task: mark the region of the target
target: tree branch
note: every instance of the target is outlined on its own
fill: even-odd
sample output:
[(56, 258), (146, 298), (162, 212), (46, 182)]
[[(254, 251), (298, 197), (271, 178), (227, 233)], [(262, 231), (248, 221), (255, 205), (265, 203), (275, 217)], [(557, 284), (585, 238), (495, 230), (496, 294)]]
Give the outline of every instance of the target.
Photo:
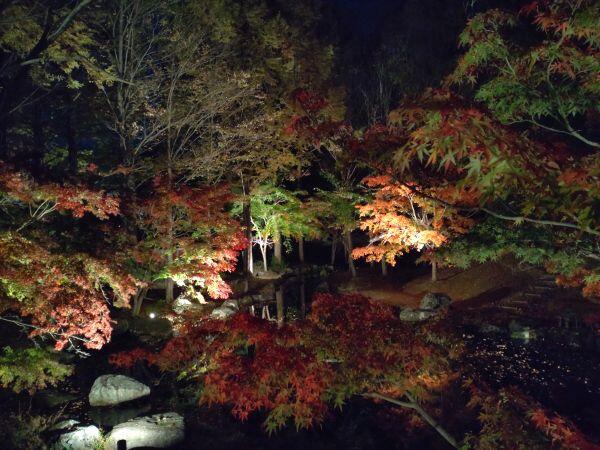
[(361, 396), (368, 398), (373, 398), (385, 401), (392, 404), (406, 408), (412, 409), (415, 411), (430, 425), (454, 448), (459, 448), (456, 439), (451, 436), (437, 421), (424, 410), (410, 393), (406, 392), (405, 394), (409, 401), (409, 402), (402, 401), (377, 393), (366, 393)]

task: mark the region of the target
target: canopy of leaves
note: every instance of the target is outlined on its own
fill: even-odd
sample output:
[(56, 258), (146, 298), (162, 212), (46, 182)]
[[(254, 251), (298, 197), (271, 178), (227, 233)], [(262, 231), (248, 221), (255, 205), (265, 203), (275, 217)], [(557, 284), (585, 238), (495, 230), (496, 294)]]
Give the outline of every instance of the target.
[(17, 393), (25, 390), (32, 394), (36, 391), (50, 386), (54, 386), (72, 373), (74, 369), (70, 366), (59, 363), (55, 356), (41, 348), (36, 347), (16, 350), (6, 346), (0, 356), (0, 386), (11, 389)]
[[(312, 310), (306, 321), (298, 321), (280, 329), (273, 324), (245, 314), (238, 314), (228, 322), (207, 320), (191, 324), (157, 354), (137, 351), (112, 355), (111, 362), (124, 367), (142, 358), (166, 370), (174, 370), (189, 377), (203, 379), (202, 402), (232, 405), (235, 416), (245, 420), (252, 413), (265, 409), (268, 413), (265, 425), (270, 432), (279, 429), (292, 420), (299, 429), (313, 426), (323, 421), (330, 405), (340, 407), (353, 395), (376, 392), (400, 395), (409, 391), (422, 400), (426, 397), (426, 390), (443, 386), (451, 377), (445, 352), (425, 343), (411, 327), (400, 322), (391, 308), (358, 295), (344, 295), (318, 294), (314, 300)], [(450, 346), (451, 354), (458, 349)]]
[(494, 9), (479, 14), (472, 18), (460, 37), (460, 43), (467, 49), (450, 78), (451, 82), (477, 84), (475, 98), (485, 104), (502, 123), (526, 122), (547, 130), (571, 136), (586, 144), (597, 148), (600, 144), (583, 136), (577, 128), (581, 117), (598, 111), (600, 103), (600, 84), (597, 75), (600, 70), (600, 62), (598, 55), (600, 48), (600, 5), (594, 0), (572, 2), (567, 0), (551, 1), (531, 1), (517, 13)]

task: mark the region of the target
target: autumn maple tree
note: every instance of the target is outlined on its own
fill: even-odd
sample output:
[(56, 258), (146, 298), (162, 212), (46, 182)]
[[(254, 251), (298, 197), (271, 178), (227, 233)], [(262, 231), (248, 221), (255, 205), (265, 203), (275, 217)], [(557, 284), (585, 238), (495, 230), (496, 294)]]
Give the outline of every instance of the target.
[[(228, 321), (206, 320), (186, 324), (179, 337), (172, 339), (158, 354), (140, 349), (111, 355), (111, 363), (128, 368), (138, 360), (145, 360), (167, 371), (186, 372), (191, 379), (202, 378), (201, 403), (231, 405), (233, 414), (243, 420), (262, 409), (267, 411), (265, 426), (270, 432), (279, 429), (292, 421), (300, 428), (311, 427), (323, 421), (330, 407), (340, 407), (355, 395), (391, 402), (414, 410), (437, 429), (443, 437), (456, 445), (453, 439), (419, 404), (454, 378), (445, 353), (425, 343), (411, 327), (401, 323), (391, 308), (358, 295), (319, 294), (314, 299), (311, 312), (305, 321), (294, 322), (282, 328), (247, 314), (240, 314)], [(460, 348), (449, 345), (451, 355)]]
[[(503, 124), (525, 123), (540, 130), (571, 137), (587, 146), (598, 148), (600, 144), (580, 129), (583, 120), (598, 124), (593, 114), (598, 112), (600, 101), (600, 92), (597, 74), (600, 69), (597, 53), (600, 48), (600, 6), (593, 0), (572, 2), (560, 0), (556, 1), (541, 0), (528, 2), (517, 12), (501, 9), (492, 9), (473, 16), (460, 36), (460, 44), (467, 49), (448, 81), (455, 84), (471, 84), (476, 86), (475, 99), (485, 104)], [(514, 31), (520, 27), (527, 27), (538, 34), (531, 41), (519, 41)]]
[[(517, 130), (502, 124), (466, 100), (446, 91), (430, 91), (417, 101), (408, 101), (390, 114), (390, 125), (401, 138), (398, 144), (390, 147), (375, 146), (370, 152), (358, 145), (358, 150), (375, 170), (388, 177), (404, 193), (420, 199), (421, 204), (427, 204), (428, 216), (434, 218), (434, 210), (444, 215), (457, 225), (458, 237), (473, 238), (475, 234), (464, 234), (470, 221), (505, 221), (503, 227), (527, 234), (550, 232), (551, 240), (536, 239), (513, 254), (531, 262), (537, 258), (537, 263), (573, 284), (580, 283), (587, 294), (593, 296), (597, 286), (597, 271), (594, 267), (595, 244), (598, 234), (597, 215), (593, 206), (598, 194), (595, 179), (598, 168), (596, 154), (579, 155), (564, 142), (549, 143), (524, 135)], [(497, 257), (517, 248), (518, 244), (495, 253)], [(489, 242), (490, 234), (479, 247), (483, 253)], [(544, 253), (556, 255), (548, 261), (541, 257)], [(392, 203), (402, 205), (402, 197)], [(409, 204), (405, 209), (412, 214)]]
[[(433, 251), (447, 242), (452, 234), (465, 233), (471, 223), (469, 219), (456, 214), (454, 208), (449, 208), (437, 201), (431, 201), (432, 190), (427, 191), (410, 183), (395, 182), (391, 176), (372, 176), (364, 180), (365, 185), (376, 190), (371, 201), (358, 205), (359, 214), (361, 218), (359, 226), (372, 236), (368, 245), (354, 250), (353, 258), (365, 257), (367, 261), (379, 261), (384, 260), (391, 265), (395, 265), (397, 257), (412, 250), (426, 253), (432, 261), (432, 279), (436, 281), (435, 262)], [(441, 199), (442, 195), (437, 195), (435, 199)]]
[[(228, 185), (219, 185), (194, 188), (187, 186), (170, 189), (163, 179), (158, 178), (153, 181), (152, 194), (147, 198), (141, 199), (137, 213), (144, 235), (138, 242), (132, 253), (132, 262), (139, 277), (149, 282), (170, 278), (193, 298), (204, 300), (203, 293), (214, 299), (227, 298), (232, 291), (220, 276), (224, 272), (230, 272), (235, 269), (238, 253), (245, 245), (245, 238), (238, 223), (232, 219), (226, 209), (228, 203), (233, 202), (233, 195)], [(141, 305), (141, 299), (137, 306), (138, 312)]]
[(119, 214), (118, 199), (103, 192), (80, 186), (36, 183), (29, 175), (4, 164), (0, 167), (0, 186), (4, 217), (10, 217), (10, 222), (3, 221), (3, 230), (0, 235), (0, 250), (4, 256), (0, 265), (0, 285), (3, 297), (2, 312), (12, 311), (31, 319), (31, 323), (23, 325), (30, 328), (30, 336), (49, 335), (54, 338), (57, 350), (81, 341), (85, 347), (98, 349), (110, 340), (112, 328), (106, 296), (102, 286), (110, 287), (114, 306), (127, 306), (138, 282), (124, 270), (123, 260), (118, 258), (109, 259), (104, 255), (69, 249), (61, 238), (55, 238), (41, 231), (40, 227), (50, 227), (63, 216), (69, 216), (75, 221), (74, 226), (87, 215), (95, 216), (96, 220), (104, 221)]

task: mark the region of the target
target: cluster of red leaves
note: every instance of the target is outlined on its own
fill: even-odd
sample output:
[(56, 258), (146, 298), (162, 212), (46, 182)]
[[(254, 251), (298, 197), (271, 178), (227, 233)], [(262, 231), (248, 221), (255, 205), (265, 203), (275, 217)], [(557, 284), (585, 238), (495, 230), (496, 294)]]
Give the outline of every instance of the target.
[[(232, 219), (226, 210), (226, 205), (234, 199), (230, 189), (226, 184), (202, 188), (180, 187), (170, 189), (163, 179), (157, 178), (154, 182), (154, 194), (141, 204), (139, 210), (140, 222), (147, 233), (147, 238), (140, 243), (135, 253), (137, 263), (167, 268), (171, 275), (179, 276), (202, 286), (212, 298), (227, 298), (232, 291), (221, 277), (221, 273), (234, 271), (240, 249), (245, 249), (246, 239), (238, 222)], [(168, 254), (173, 254), (173, 262), (169, 264)]]
[(107, 300), (111, 299), (102, 289), (102, 285), (111, 286), (110, 294), (115, 305), (127, 306), (130, 298), (136, 291), (136, 281), (113, 263), (97, 260), (83, 254), (66, 255), (55, 254), (44, 247), (26, 239), (15, 233), (7, 233), (0, 236), (0, 279), (4, 292), (5, 300), (2, 306), (2, 311), (11, 310), (16, 311), (22, 316), (31, 318), (31, 323), (34, 328), (31, 336), (50, 334), (56, 341), (56, 348), (60, 350), (69, 342), (76, 343), (82, 341), (87, 348), (99, 349), (110, 340), (112, 328)]
[[(572, 21), (572, 6), (559, 1), (536, 0), (527, 4), (521, 8), (520, 14), (526, 17), (531, 17), (534, 24), (538, 26), (541, 31), (554, 33), (567, 39), (573, 37), (579, 39), (586, 39), (598, 32), (591, 26), (588, 28), (573, 28), (571, 23)], [(588, 1), (582, 1), (579, 4), (593, 3)]]
[(58, 211), (69, 211), (76, 218), (82, 217), (85, 213), (89, 213), (103, 220), (119, 214), (119, 199), (100, 190), (92, 190), (82, 186), (62, 185), (54, 183), (38, 184), (23, 172), (16, 171), (0, 160), (0, 190), (9, 196), (25, 204), (32, 205), (48, 202)]
[(297, 427), (310, 427), (323, 420), (331, 403), (340, 407), (351, 395), (374, 391), (397, 395), (420, 386), (440, 386), (448, 367), (431, 363), (436, 351), (418, 338), (414, 330), (399, 321), (391, 308), (358, 295), (317, 294), (314, 299), (311, 313), (305, 321), (297, 321), (280, 329), (273, 324), (245, 314), (238, 314), (228, 321), (202, 320), (195, 323), (187, 323), (179, 336), (173, 339), (157, 354), (150, 354), (142, 350), (112, 355), (110, 362), (125, 368), (140, 360), (146, 360), (162, 369), (186, 373), (190, 376), (203, 378), (202, 402), (232, 405), (234, 415), (243, 420), (252, 413), (263, 410), (268, 413), (266, 425), (269, 430), (280, 428), (292, 418)]
[(291, 97), (293, 101), (297, 103), (306, 113), (311, 114), (315, 114), (319, 112), (329, 105), (328, 104), (327, 100), (320, 94), (316, 92), (304, 89), (298, 88), (291, 93)]
[(368, 128), (360, 137), (354, 136), (348, 140), (346, 147), (350, 153), (363, 159), (367, 159), (371, 162), (375, 161), (379, 157), (399, 148), (406, 143), (406, 134), (397, 128), (393, 128), (382, 124), (375, 124)]
[[(567, 450), (599, 450), (600, 446), (589, 442), (577, 427), (565, 419), (555, 414), (550, 414), (539, 405), (534, 399), (515, 388), (503, 389), (496, 393), (485, 387), (477, 386), (469, 379), (465, 384), (470, 396), (469, 407), (480, 409), (479, 418), (482, 425), (482, 429), (478, 437), (481, 443), (486, 443), (477, 448), (497, 448), (501, 446), (505, 448), (540, 448), (546, 439), (550, 439), (552, 445)], [(488, 447), (491, 443), (495, 447)], [(541, 436), (536, 432), (542, 432)]]
[(549, 415), (544, 409), (537, 408), (530, 412), (530, 419), (532, 424), (546, 435), (554, 444), (558, 444), (567, 449), (588, 450), (599, 450), (600, 446), (589, 442), (575, 426), (559, 415)]
[(586, 280), (586, 277), (593, 275), (594, 271), (584, 268), (580, 268), (568, 276), (560, 274), (555, 278), (558, 285), (563, 286), (577, 288), (582, 288), (583, 295), (588, 298), (600, 298), (600, 281), (594, 280), (590, 282)]

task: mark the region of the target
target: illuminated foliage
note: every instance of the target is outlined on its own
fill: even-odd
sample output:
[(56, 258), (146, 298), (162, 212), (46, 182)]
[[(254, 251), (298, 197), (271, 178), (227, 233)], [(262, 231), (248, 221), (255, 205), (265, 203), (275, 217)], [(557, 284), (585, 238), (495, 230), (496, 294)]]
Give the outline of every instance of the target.
[[(275, 431), (292, 421), (299, 429), (322, 423), (329, 406), (341, 407), (350, 397), (375, 392), (397, 397), (411, 392), (417, 399), (426, 400), (428, 390), (440, 388), (453, 378), (444, 353), (425, 342), (413, 328), (399, 321), (391, 308), (358, 295), (317, 294), (307, 321), (295, 322), (283, 328), (246, 314), (237, 314), (229, 321), (206, 320), (191, 324), (157, 354), (138, 350), (112, 355), (111, 362), (119, 366), (131, 366), (136, 360), (145, 359), (164, 370), (172, 370), (203, 381), (201, 402), (231, 405), (233, 414), (243, 420), (252, 413), (264, 410), (268, 412), (265, 424), (268, 431)], [(458, 349), (451, 346), (451, 354)]]
[[(600, 100), (600, 85), (597, 75), (600, 70), (600, 63), (597, 55), (600, 48), (600, 7), (595, 0), (572, 2), (563, 0), (555, 1), (540, 0), (530, 2), (517, 13), (494, 9), (478, 14), (471, 19), (460, 37), (460, 42), (467, 50), (450, 78), (451, 82), (477, 84), (476, 100), (483, 102), (501, 122), (508, 124), (519, 122), (529, 123), (544, 130), (570, 136), (597, 149), (600, 144), (585, 137), (575, 124), (578, 117), (598, 111)], [(514, 30), (526, 25), (539, 36), (524, 42), (518, 38)]]
[(133, 254), (138, 271), (143, 272), (144, 279), (155, 280), (170, 277), (182, 286), (195, 287), (207, 293), (211, 298), (218, 299), (227, 298), (232, 291), (221, 277), (221, 273), (234, 271), (238, 253), (246, 244), (238, 223), (230, 217), (224, 207), (234, 199), (228, 185), (221, 185), (196, 188), (185, 186), (169, 189), (164, 180), (157, 178), (154, 182), (152, 195), (140, 204), (137, 212), (146, 237), (139, 242)]
[[(56, 341), (56, 348), (61, 349), (67, 344), (82, 342), (88, 348), (99, 348), (110, 340), (112, 327), (109, 315), (109, 300), (117, 307), (127, 307), (131, 295), (135, 292), (136, 280), (126, 273), (117, 258), (107, 259), (64, 247), (60, 240), (39, 231), (40, 227), (51, 226), (59, 213), (69, 212), (72, 218), (81, 220), (86, 213), (103, 221), (119, 213), (118, 200), (100, 191), (91, 190), (84, 187), (54, 184), (36, 184), (26, 173), (12, 171), (4, 164), (0, 173), (0, 191), (4, 200), (2, 208), (9, 212), (14, 230), (7, 229), (0, 231), (0, 284), (1, 312), (16, 311), (20, 316), (31, 318), (31, 336), (50, 334)], [(103, 291), (103, 287), (110, 287), (110, 292)]]
[[(551, 253), (580, 256), (580, 268), (590, 271), (586, 277), (591, 286), (585, 292), (593, 293), (597, 266), (594, 262), (599, 220), (596, 205), (599, 194), (597, 179), (599, 167), (597, 154), (580, 155), (562, 143), (550, 144), (535, 140), (514, 129), (504, 126), (482, 111), (466, 104), (463, 100), (445, 91), (431, 91), (416, 104), (410, 103), (391, 113), (390, 120), (394, 126), (407, 132), (405, 145), (387, 154), (387, 160), (394, 164), (396, 180), (416, 178), (429, 192), (428, 197), (440, 206), (455, 210), (458, 214), (480, 218), (489, 216), (506, 221), (509, 230), (516, 230), (520, 227), (550, 234), (550, 242), (542, 245)], [(544, 264), (553, 272), (571, 276), (575, 271), (571, 263), (559, 263), (555, 260)], [(539, 239), (515, 245), (531, 249), (530, 256), (536, 252), (532, 248)], [(454, 192), (452, 201), (435, 192), (439, 189), (443, 192)]]
[(55, 356), (40, 348), (31, 348), (19, 350), (12, 349), (11, 347), (4, 347), (2, 356), (0, 354), (0, 386), (6, 388), (10, 388), (17, 393), (26, 390), (31, 394), (38, 390), (55, 385), (73, 373), (73, 367), (62, 364), (57, 361)]
[(365, 257), (367, 261), (378, 261), (385, 259), (390, 265), (395, 265), (395, 258), (411, 250), (423, 251), (436, 249), (447, 242), (451, 233), (465, 233), (472, 221), (457, 214), (455, 209), (446, 207), (438, 202), (430, 200), (428, 196), (442, 197), (442, 191), (437, 196), (434, 190), (423, 190), (411, 184), (402, 184), (395, 182), (390, 176), (368, 177), (364, 181), (367, 186), (376, 189), (371, 201), (357, 206), (361, 218), (359, 227), (368, 232), (372, 237), (368, 246), (355, 249), (352, 255), (356, 258)]

